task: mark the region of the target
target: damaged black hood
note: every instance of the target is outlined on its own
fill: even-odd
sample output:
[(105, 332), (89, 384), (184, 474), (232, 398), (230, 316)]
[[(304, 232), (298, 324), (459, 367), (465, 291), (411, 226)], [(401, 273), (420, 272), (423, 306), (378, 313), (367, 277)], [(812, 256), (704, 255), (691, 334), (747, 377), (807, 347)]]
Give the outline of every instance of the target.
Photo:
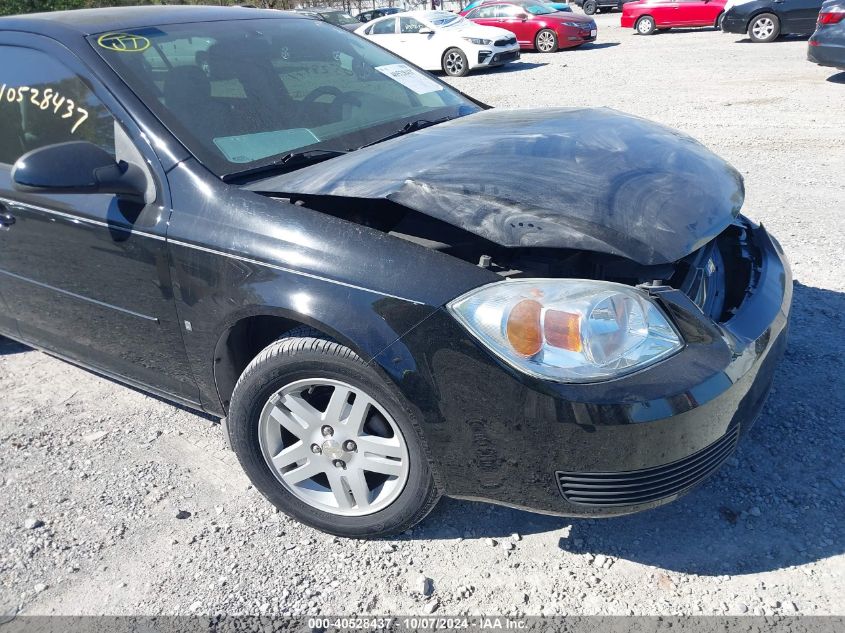
[(646, 265), (677, 261), (721, 233), (737, 216), (744, 200), (743, 180), (737, 171), (694, 139), (664, 126), (608, 109), (553, 108), (524, 110), (490, 110), (463, 117), (289, 173), (248, 185), (251, 190), (294, 195), (322, 195), (366, 199), (383, 198), (439, 219), (506, 247), (544, 247), (582, 249), (622, 256)]

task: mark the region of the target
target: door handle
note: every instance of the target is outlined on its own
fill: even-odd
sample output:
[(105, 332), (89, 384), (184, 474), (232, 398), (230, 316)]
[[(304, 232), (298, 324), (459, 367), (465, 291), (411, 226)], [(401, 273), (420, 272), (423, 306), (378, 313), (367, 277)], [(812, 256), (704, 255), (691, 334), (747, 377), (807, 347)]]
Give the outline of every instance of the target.
[(9, 230), (14, 223), (15, 225), (16, 219), (12, 214), (8, 212), (2, 207), (0, 207), (0, 230)]

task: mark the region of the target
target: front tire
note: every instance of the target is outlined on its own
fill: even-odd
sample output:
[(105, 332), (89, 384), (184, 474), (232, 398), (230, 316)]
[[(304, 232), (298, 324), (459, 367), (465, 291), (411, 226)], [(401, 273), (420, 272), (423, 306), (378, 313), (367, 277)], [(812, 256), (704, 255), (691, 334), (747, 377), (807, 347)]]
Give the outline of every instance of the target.
[(649, 35), (653, 34), (656, 30), (656, 24), (652, 16), (641, 16), (638, 20), (635, 26), (636, 31), (641, 35)]
[(444, 54), (442, 60), (442, 67), (445, 74), (455, 77), (462, 77), (467, 75), (469, 71), (469, 64), (466, 56), (464, 52), (458, 48), (449, 48)]
[(327, 339), (297, 335), (271, 343), (248, 365), (235, 387), (229, 412), (229, 431), (232, 447), (251, 482), (277, 508), (306, 525), (336, 535), (354, 538), (373, 538), (405, 531), (424, 518), (440, 498), (420, 438), (407, 406), (379, 375), (349, 348)]
[(763, 13), (753, 18), (749, 24), (747, 33), (750, 39), (756, 43), (766, 43), (774, 41), (780, 35), (780, 25), (779, 20), (776, 15), (768, 13)]
[(535, 37), (535, 48), (538, 52), (547, 53), (555, 53), (558, 49), (558, 41), (556, 33), (550, 29), (541, 29)]
[(583, 5), (584, 13), (588, 15), (592, 15), (596, 13), (598, 6), (596, 0), (586, 0)]

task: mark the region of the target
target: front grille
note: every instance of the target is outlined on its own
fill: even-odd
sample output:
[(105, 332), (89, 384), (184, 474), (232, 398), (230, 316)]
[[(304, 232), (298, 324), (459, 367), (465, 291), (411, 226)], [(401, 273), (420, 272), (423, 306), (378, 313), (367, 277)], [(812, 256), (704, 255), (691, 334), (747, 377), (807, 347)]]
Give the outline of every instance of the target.
[(492, 63), (502, 62), (506, 62), (511, 61), (518, 59), (520, 55), (518, 51), (509, 52), (496, 54), (493, 58)]
[(734, 425), (724, 436), (709, 446), (683, 459), (661, 466), (635, 471), (615, 472), (577, 473), (559, 471), (555, 473), (561, 493), (572, 504), (595, 507), (612, 507), (636, 505), (662, 499), (682, 492), (707, 478), (728, 458), (735, 448), (739, 431), (738, 425)]
[(515, 37), (511, 37), (509, 38), (496, 40), (494, 43), (495, 46), (500, 47), (516, 44), (517, 41)]

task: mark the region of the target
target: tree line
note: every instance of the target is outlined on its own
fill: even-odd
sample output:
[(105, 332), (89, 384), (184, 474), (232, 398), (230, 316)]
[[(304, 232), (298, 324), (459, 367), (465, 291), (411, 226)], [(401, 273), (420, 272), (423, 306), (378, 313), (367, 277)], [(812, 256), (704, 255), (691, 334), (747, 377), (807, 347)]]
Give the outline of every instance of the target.
[[(74, 9), (150, 5), (202, 5), (225, 6), (242, 4), (267, 9), (289, 9), (305, 6), (328, 5), (342, 7), (348, 9), (359, 4), (367, 6), (372, 2), (367, 0), (360, 2), (353, 0), (328, 0), (324, 3), (314, 0), (137, 0), (0, 0), (0, 15), (9, 15)], [(379, 6), (390, 2), (379, 2)]]

